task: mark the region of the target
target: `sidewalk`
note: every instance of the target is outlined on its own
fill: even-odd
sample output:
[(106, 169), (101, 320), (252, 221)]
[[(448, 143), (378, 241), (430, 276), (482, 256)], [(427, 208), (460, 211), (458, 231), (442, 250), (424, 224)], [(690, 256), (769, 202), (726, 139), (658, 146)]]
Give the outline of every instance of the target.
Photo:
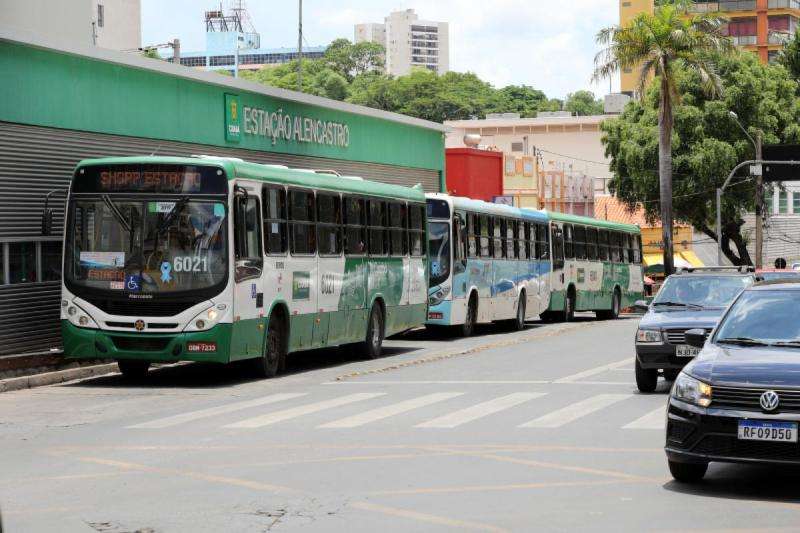
[(74, 361), (68, 361), (64, 359), (60, 350), (4, 356), (0, 357), (0, 393), (59, 383), (72, 380), (85, 378), (108, 373), (117, 372), (117, 365), (106, 360)]

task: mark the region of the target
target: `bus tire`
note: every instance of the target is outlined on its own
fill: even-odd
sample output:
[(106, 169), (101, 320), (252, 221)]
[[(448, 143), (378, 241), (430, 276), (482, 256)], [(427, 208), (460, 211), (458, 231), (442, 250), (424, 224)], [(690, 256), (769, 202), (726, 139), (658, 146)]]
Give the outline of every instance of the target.
[(361, 352), (366, 359), (375, 359), (381, 356), (382, 348), (382, 344), (384, 337), (384, 321), (382, 308), (380, 304), (376, 302), (371, 308), (366, 331), (365, 340), (361, 346)]
[(512, 326), (513, 330), (517, 331), (521, 331), (525, 329), (526, 305), (526, 295), (524, 291), (520, 295), (516, 308), (516, 314), (515, 319), (511, 321)]
[(462, 337), (469, 337), (473, 335), (475, 331), (475, 327), (477, 320), (477, 316), (478, 300), (474, 293), (470, 297), (467, 310), (467, 314), (464, 323), (459, 328), (459, 332)]
[(563, 317), (563, 322), (573, 322), (575, 318), (575, 303), (576, 299), (574, 289), (570, 288), (567, 292), (567, 296), (565, 298)]
[(146, 377), (151, 363), (149, 361), (135, 360), (118, 360), (117, 363), (119, 370), (123, 377), (127, 380), (138, 380)]
[(603, 310), (596, 312), (597, 317), (604, 320), (614, 320), (618, 318), (620, 313), (621, 307), (621, 297), (619, 289), (615, 288), (612, 298), (611, 309)]
[(262, 356), (253, 360), (254, 369), (256, 374), (260, 377), (265, 378), (271, 378), (277, 375), (284, 363), (286, 354), (286, 330), (283, 317), (281, 313), (275, 313), (270, 318), (263, 349), (262, 350)]

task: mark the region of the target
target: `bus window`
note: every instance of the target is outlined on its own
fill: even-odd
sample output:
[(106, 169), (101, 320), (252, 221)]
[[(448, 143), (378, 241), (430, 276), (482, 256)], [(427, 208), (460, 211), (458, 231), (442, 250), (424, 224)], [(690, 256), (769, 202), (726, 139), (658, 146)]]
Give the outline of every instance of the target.
[(317, 200), (318, 219), (317, 230), (317, 239), (320, 256), (336, 256), (340, 255), (342, 250), (341, 241), (341, 201), (339, 195), (331, 194), (317, 193)]
[(586, 260), (586, 230), (585, 226), (579, 226), (577, 225), (573, 227), (573, 248), (576, 259), (582, 260)]
[(515, 238), (517, 222), (518, 221), (510, 220), (510, 219), (506, 221), (505, 236), (505, 256), (510, 259), (516, 259), (517, 257), (515, 250)]
[(290, 246), (292, 254), (301, 255), (313, 255), (316, 251), (316, 243), (314, 227), (315, 212), (314, 205), (314, 192), (297, 190), (290, 190), (289, 194), (290, 198), (290, 228), (291, 241)]
[(599, 230), (598, 235), (598, 258), (602, 261), (606, 261), (610, 260), (610, 256), (608, 236), (608, 231), (604, 230)]
[(499, 218), (494, 218), (493, 234), (493, 257), (498, 259), (505, 257), (505, 250), (503, 240), (505, 230), (506, 220)]
[(384, 201), (374, 200), (368, 200), (368, 233), (369, 251), (370, 255), (386, 255), (387, 249), (385, 236), (386, 216), (385, 210), (386, 205)]
[(415, 205), (409, 205), (409, 243), (410, 255), (416, 257), (420, 257), (425, 255), (425, 250), (424, 243), (426, 242), (425, 237), (425, 206)]
[(405, 229), (407, 225), (406, 217), (407, 215), (407, 208), (405, 204), (397, 203), (389, 203), (389, 241), (390, 253), (392, 256), (401, 257), (407, 255), (408, 251), (408, 247)]
[(479, 247), (478, 236), (479, 232), (477, 226), (477, 219), (476, 215), (472, 213), (467, 213), (467, 254), (469, 258), (473, 258), (478, 257), (478, 251)]
[(563, 269), (565, 264), (564, 249), (564, 238), (563, 231), (556, 226), (553, 226), (551, 234), (552, 235), (553, 249), (553, 258), (552, 262), (553, 270)]
[(467, 246), (467, 236), (465, 219), (463, 214), (456, 213), (453, 218), (453, 226), (452, 230), (454, 246), (453, 248), (454, 262), (454, 273), (464, 272), (466, 268)]
[(609, 234), (609, 246), (611, 254), (611, 261), (617, 263), (621, 262), (621, 249), (620, 234), (616, 232), (611, 231)]
[(345, 253), (348, 255), (363, 255), (366, 251), (366, 241), (364, 199), (345, 196), (343, 199), (344, 203), (345, 227)]
[(530, 223), (520, 221), (518, 224), (518, 229), (516, 245), (516, 249), (518, 254), (518, 258), (522, 260), (526, 260), (530, 257), (529, 252), (529, 245), (528, 240), (530, 228)]
[(630, 263), (634, 263), (633, 253), (632, 240), (632, 236), (626, 233), (623, 237), (624, 237), (624, 261)]
[(598, 230), (595, 228), (587, 228), (586, 233), (587, 237), (586, 238), (587, 260), (594, 261), (598, 259), (598, 245), (597, 241), (598, 237)]
[(537, 258), (540, 260), (549, 260), (550, 256), (549, 235), (547, 224), (536, 224), (537, 234)]
[(634, 257), (634, 263), (638, 264), (642, 264), (642, 256), (641, 239), (641, 235), (633, 235)]
[(287, 226), (286, 203), (286, 191), (281, 187), (277, 187), (265, 186), (262, 193), (263, 198), (262, 202), (264, 211), (263, 215), (264, 219), (265, 248), (267, 255), (284, 255), (287, 250)]
[(262, 242), (260, 233), (261, 222), (257, 197), (253, 196), (245, 197), (237, 195), (235, 205), (234, 220), (236, 235), (234, 250), (236, 259), (235, 280), (238, 282), (260, 276), (263, 265), (263, 259), (261, 246)]
[(491, 257), (491, 245), (489, 223), (489, 216), (481, 216), (478, 218), (480, 226), (480, 257)]
[(564, 259), (573, 259), (575, 258), (573, 242), (574, 238), (572, 225), (568, 224), (564, 224), (562, 230), (564, 254)]

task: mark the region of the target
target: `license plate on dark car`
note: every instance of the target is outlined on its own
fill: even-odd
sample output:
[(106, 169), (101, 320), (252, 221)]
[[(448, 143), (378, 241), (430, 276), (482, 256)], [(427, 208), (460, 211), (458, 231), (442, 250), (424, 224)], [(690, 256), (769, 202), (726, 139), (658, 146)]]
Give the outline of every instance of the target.
[(739, 420), (738, 429), (738, 440), (745, 440), (766, 441), (779, 442), (798, 442), (798, 426), (796, 422), (767, 421), (747, 420)]

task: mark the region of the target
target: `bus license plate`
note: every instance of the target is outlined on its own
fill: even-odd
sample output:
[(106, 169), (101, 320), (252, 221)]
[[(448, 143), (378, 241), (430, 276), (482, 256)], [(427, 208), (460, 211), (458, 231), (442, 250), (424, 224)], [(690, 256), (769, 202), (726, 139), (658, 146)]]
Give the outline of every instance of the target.
[(187, 351), (190, 353), (211, 353), (216, 352), (217, 348), (216, 343), (212, 342), (187, 342)]
[(688, 358), (695, 357), (700, 353), (700, 349), (692, 346), (686, 345), (678, 345), (676, 348), (676, 357), (684, 357)]
[(738, 440), (745, 440), (787, 442), (798, 442), (798, 430), (797, 423), (793, 422), (773, 422), (749, 420), (740, 420), (738, 426)]

